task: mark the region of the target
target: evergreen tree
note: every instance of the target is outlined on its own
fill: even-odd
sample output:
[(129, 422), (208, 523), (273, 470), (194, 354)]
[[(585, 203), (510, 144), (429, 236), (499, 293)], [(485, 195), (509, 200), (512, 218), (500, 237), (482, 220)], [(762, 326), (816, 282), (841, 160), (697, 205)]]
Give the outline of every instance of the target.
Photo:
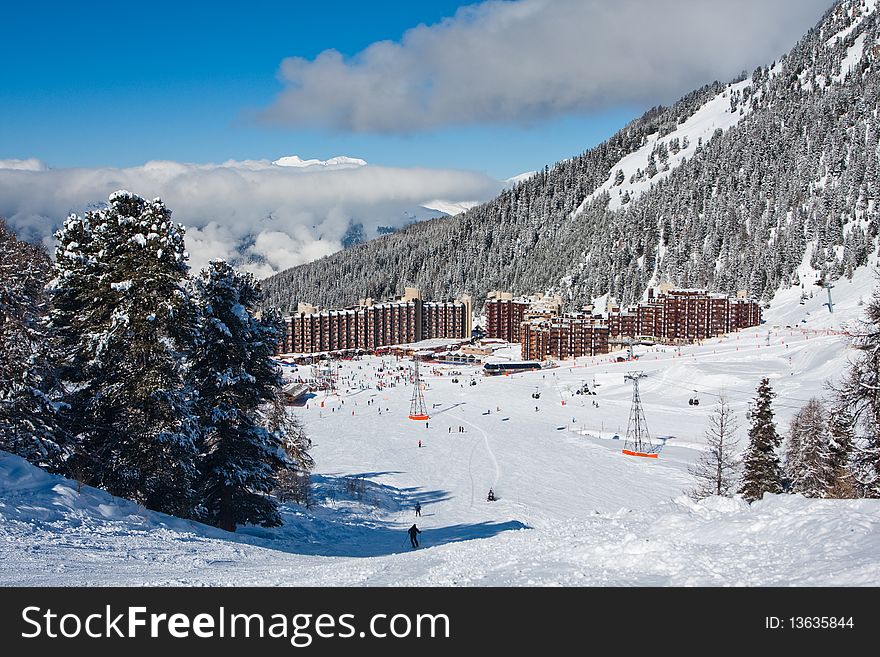
[(695, 499), (701, 499), (712, 495), (723, 496), (731, 496), (736, 483), (738, 466), (736, 455), (738, 440), (736, 435), (738, 428), (736, 418), (731, 409), (726, 395), (722, 394), (715, 410), (709, 420), (709, 426), (705, 433), (707, 449), (701, 453), (697, 462), (689, 471), (697, 479), (697, 484), (690, 494)]
[(45, 290), (51, 268), (48, 256), (42, 249), (18, 240), (0, 218), (0, 449), (17, 454), (42, 467), (58, 468), (64, 455), (62, 435), (57, 424), (57, 414), (49, 396), (53, 391), (55, 379), (47, 349), (48, 332), (45, 322), (48, 306)]
[(833, 470), (831, 460), (830, 440), (826, 418), (827, 411), (819, 400), (814, 398), (810, 400), (804, 408), (800, 410), (792, 421), (788, 448), (786, 454), (786, 475), (789, 482), (790, 492), (803, 494), (808, 497), (827, 497), (833, 484)]
[(790, 422), (788, 435), (785, 442), (783, 476), (784, 474), (784, 490), (790, 490), (794, 481), (800, 480), (802, 473), (802, 464), (800, 459), (802, 438), (803, 432), (801, 426), (801, 413), (797, 413)]
[(743, 459), (744, 471), (740, 492), (748, 502), (761, 499), (765, 493), (778, 493), (782, 491), (781, 480), (781, 469), (776, 451), (781, 441), (774, 422), (774, 415), (771, 404), (775, 394), (772, 390), (768, 379), (764, 377), (759, 384), (751, 416), (751, 425), (749, 431), (749, 443)]
[(831, 483), (828, 490), (828, 497), (840, 499), (846, 499), (859, 496), (856, 488), (851, 457), (853, 450), (854, 439), (853, 435), (854, 421), (852, 416), (847, 408), (843, 406), (834, 409), (829, 420), (829, 462), (831, 474)]
[(151, 509), (186, 517), (192, 510), (196, 452), (196, 426), (191, 414), (189, 394), (184, 382), (185, 356), (193, 340), (195, 315), (191, 298), (186, 289), (187, 269), (183, 227), (171, 221), (170, 212), (159, 199), (148, 201), (122, 190), (111, 195), (107, 207), (87, 213), (83, 219), (72, 215), (57, 234), (56, 277), (51, 286), (54, 305), (50, 323), (55, 330), (55, 353), (64, 354), (62, 372), (67, 384), (68, 426), (74, 438), (75, 454), (70, 458), (69, 471), (80, 480), (138, 502)]
[(843, 410), (849, 413), (856, 428), (856, 437), (852, 445), (850, 468), (854, 480), (853, 485), (861, 497), (880, 498), (880, 288), (875, 288), (872, 299), (866, 307), (866, 319), (851, 330), (852, 344), (858, 354), (851, 362), (841, 381), (833, 387), (836, 395), (838, 411)]
[(200, 516), (204, 521), (232, 532), (240, 524), (280, 525), (281, 519), (275, 503), (267, 494), (275, 487), (279, 472), (302, 465), (304, 458), (292, 464), (287, 456), (303, 457), (290, 448), (299, 441), (280, 404), (280, 389), (282, 382), (278, 365), (271, 357), (276, 353), (283, 325), (277, 313), (267, 312), (259, 320), (254, 313), (262, 295), (253, 275), (237, 273), (228, 263), (217, 260), (201, 273), (195, 284), (202, 308), (201, 333), (190, 374), (197, 390), (197, 407), (201, 430), (201, 459), (199, 484)]
[[(311, 442), (296, 417), (288, 413), (281, 397), (277, 396), (268, 407), (267, 420), (270, 431), (279, 431), (283, 436), (282, 447), (288, 459), (288, 466), (278, 472), (275, 491), (282, 503), (288, 499), (308, 507), (311, 502), (311, 482), (309, 473), (314, 463), (308, 452), (311, 446)], [(271, 321), (282, 322), (280, 315)], [(268, 312), (278, 314), (274, 309)], [(268, 319), (265, 312), (263, 317)]]

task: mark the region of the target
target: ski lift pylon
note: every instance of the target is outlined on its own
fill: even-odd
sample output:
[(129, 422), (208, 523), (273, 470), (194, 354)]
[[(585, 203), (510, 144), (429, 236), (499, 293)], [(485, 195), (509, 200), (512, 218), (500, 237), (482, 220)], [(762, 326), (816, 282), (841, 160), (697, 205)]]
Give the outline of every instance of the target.
[(648, 458), (659, 458), (659, 447), (652, 444), (643, 411), (639, 391), (639, 380), (648, 376), (642, 372), (630, 372), (625, 375), (624, 379), (632, 381), (633, 387), (633, 398), (626, 438), (622, 451), (624, 455)]
[(414, 357), (413, 388), (413, 394), (411, 400), (409, 419), (419, 421), (426, 421), (430, 419), (427, 413), (421, 382), (418, 363), (418, 359)]

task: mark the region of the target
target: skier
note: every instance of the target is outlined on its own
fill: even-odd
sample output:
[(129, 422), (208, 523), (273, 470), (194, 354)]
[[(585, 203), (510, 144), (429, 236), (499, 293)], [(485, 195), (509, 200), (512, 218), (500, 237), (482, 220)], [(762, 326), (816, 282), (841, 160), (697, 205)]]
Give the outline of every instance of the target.
[(426, 422), (426, 429), (428, 428), (429, 424), (430, 423)]
[(415, 515), (421, 517), (421, 507), (420, 503), (417, 502), (415, 506)]
[(487, 497), (487, 501), (494, 501), (496, 500), (494, 492), (495, 491), (491, 488), (490, 487)]
[(420, 439), (418, 442), (418, 447), (421, 448), (422, 446), (422, 442)]
[(417, 534), (420, 534), (421, 532), (417, 527), (415, 523), (408, 531), (412, 547), (415, 548), (420, 547), (417, 539)]

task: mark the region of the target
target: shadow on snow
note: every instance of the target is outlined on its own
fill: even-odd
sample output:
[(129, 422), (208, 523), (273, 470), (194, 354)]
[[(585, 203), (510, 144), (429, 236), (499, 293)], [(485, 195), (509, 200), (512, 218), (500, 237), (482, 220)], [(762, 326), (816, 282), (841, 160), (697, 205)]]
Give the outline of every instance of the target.
[[(432, 527), (436, 517), (429, 509), (433, 504), (450, 498), (448, 491), (413, 488), (397, 488), (376, 482), (371, 479), (392, 472), (365, 472), (346, 476), (316, 475), (312, 476), (314, 504), (309, 508), (294, 504), (285, 504), (280, 507), (284, 524), (278, 528), (243, 527), (227, 538), (271, 549), (303, 555), (353, 557), (372, 557), (412, 551), (407, 531), (412, 524), (426, 523), (418, 537), (421, 549), (450, 543), (491, 537), (506, 531), (529, 529), (519, 521), (489, 522)], [(423, 517), (416, 517), (413, 510), (416, 503), (421, 504)]]

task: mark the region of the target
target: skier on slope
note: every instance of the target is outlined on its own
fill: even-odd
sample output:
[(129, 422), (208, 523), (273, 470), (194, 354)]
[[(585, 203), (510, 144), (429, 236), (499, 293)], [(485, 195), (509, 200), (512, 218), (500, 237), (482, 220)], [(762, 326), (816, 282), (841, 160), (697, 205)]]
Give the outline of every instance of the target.
[(414, 523), (411, 528), (408, 531), (408, 532), (412, 547), (415, 548), (419, 547), (418, 539), (417, 538), (417, 534), (420, 534), (421, 532)]
[(415, 515), (420, 517), (421, 515), (421, 507), (420, 503), (417, 502), (415, 505)]

